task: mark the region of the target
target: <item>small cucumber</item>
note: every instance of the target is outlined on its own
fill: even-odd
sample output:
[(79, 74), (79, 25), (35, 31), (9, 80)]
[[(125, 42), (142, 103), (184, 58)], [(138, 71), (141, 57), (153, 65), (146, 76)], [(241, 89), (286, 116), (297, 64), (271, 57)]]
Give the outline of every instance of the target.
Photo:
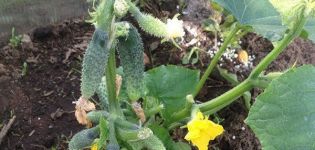
[(130, 26), (129, 33), (127, 37), (119, 37), (118, 40), (119, 42), (117, 46), (118, 48), (120, 59), (124, 74), (123, 79), (126, 84), (127, 93), (130, 100), (133, 101), (137, 101), (142, 95), (143, 90), (144, 92), (144, 80), (143, 82), (144, 74), (144, 63), (143, 59), (144, 59), (143, 55), (144, 49), (143, 45), (142, 40), (136, 28), (130, 24)]
[(127, 1), (130, 7), (129, 10), (137, 21), (139, 25), (144, 31), (157, 37), (161, 37), (162, 38), (167, 36), (167, 28), (166, 24), (161, 21), (158, 19), (149, 14), (144, 14), (140, 12), (140, 11), (132, 2), (128, 1)]
[(82, 68), (81, 85), (81, 94), (84, 98), (88, 99), (92, 96), (93, 96), (100, 84), (105, 71), (108, 59), (109, 50), (107, 47), (108, 42), (109, 38), (107, 33), (106, 32), (99, 29), (96, 29), (92, 38), (92, 39), (89, 44), (84, 56)]
[(152, 135), (146, 139), (142, 140), (134, 141), (129, 141), (128, 143), (132, 148), (134, 150), (139, 150), (143, 149), (152, 150), (166, 150), (166, 149), (163, 144), (156, 136)]
[(96, 92), (100, 101), (101, 106), (102, 110), (106, 110), (106, 112), (109, 108), (108, 95), (106, 81), (106, 77), (104, 77), (106, 76), (102, 77), (101, 82)]
[(69, 150), (81, 150), (92, 145), (93, 141), (99, 136), (99, 128), (98, 126), (93, 128), (83, 130), (74, 135), (69, 143)]

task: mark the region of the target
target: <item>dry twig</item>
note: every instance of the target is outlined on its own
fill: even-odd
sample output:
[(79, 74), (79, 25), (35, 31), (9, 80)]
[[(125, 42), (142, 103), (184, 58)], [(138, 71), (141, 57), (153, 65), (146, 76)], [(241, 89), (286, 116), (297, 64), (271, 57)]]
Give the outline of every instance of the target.
[(0, 144), (1, 144), (4, 138), (8, 132), (16, 118), (16, 116), (14, 116), (9, 120), (8, 124), (5, 124), (1, 130), (0, 135)]

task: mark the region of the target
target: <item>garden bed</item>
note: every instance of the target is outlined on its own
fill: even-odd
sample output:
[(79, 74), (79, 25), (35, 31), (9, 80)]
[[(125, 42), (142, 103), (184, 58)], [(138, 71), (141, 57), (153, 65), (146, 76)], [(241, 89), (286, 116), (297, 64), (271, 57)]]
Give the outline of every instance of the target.
[[(95, 28), (81, 20), (71, 20), (60, 24), (39, 29), (29, 35), (33, 38), (29, 43), (25, 43), (16, 49), (9, 46), (5, 46), (0, 49), (0, 119), (1, 123), (5, 123), (14, 115), (17, 117), (5, 139), (0, 146), (3, 150), (20, 149), (31, 150), (56, 148), (57, 149), (67, 149), (67, 143), (75, 133), (76, 133), (85, 127), (80, 125), (76, 121), (74, 114), (75, 106), (72, 102), (76, 100), (80, 97), (80, 77), (81, 63), (84, 52)], [(238, 100), (232, 105), (222, 110), (218, 113), (218, 117), (222, 119), (221, 123), (225, 129), (224, 134), (219, 138), (213, 142), (212, 146), (223, 150), (238, 150), (242, 149), (249, 150), (262, 149), (258, 140), (250, 129), (244, 122), (248, 112), (242, 101)], [(275, 62), (270, 65), (268, 71), (283, 71), (291, 67), (295, 64), (299, 66), (303, 64), (315, 64), (315, 45), (308, 40), (296, 39)], [(177, 49), (170, 44), (160, 44), (160, 39), (154, 38), (148, 35), (143, 34), (143, 39), (145, 46), (146, 53), (150, 61), (146, 66), (146, 70), (162, 64), (172, 64), (181, 65), (183, 55), (186, 49), (182, 51)], [(243, 38), (241, 46), (248, 51), (249, 55), (253, 55), (257, 58), (253, 62), (255, 66), (273, 47), (270, 42), (254, 34), (250, 33)], [(205, 101), (215, 97), (223, 93), (233, 86), (214, 74), (207, 82), (202, 91), (196, 99), (200, 101)], [(212, 46), (207, 40), (213, 40), (213, 37), (208, 33), (202, 32), (198, 20), (194, 20), (184, 15), (184, 22), (194, 26), (205, 36), (205, 41), (201, 41), (202, 48), (206, 48)], [(168, 12), (169, 15), (175, 13), (169, 10), (174, 10), (173, 5), (151, 5), (143, 8), (154, 8), (149, 12)], [(201, 53), (200, 62), (194, 65), (185, 65), (191, 68), (200, 68), (204, 71), (210, 59), (206, 53)], [(182, 139), (185, 134), (183, 130), (178, 130), (171, 136), (176, 139)], [(235, 72), (243, 79), (248, 75), (248, 71), (243, 73)], [(24, 62), (27, 64), (26, 74), (22, 75), (23, 67)], [(233, 71), (233, 66), (225, 65), (226, 69)], [(259, 92), (258, 90), (253, 90), (252, 95), (257, 96)], [(160, 17), (166, 14), (154, 14)]]

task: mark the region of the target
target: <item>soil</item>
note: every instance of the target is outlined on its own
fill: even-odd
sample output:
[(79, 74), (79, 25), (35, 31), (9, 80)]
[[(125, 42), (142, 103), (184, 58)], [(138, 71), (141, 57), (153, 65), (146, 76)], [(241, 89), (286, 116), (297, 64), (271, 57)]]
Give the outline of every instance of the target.
[[(66, 149), (65, 142), (75, 133), (84, 127), (80, 126), (74, 117), (74, 106), (71, 102), (78, 99), (80, 95), (79, 89), (80, 83), (80, 64), (83, 52), (85, 50), (87, 43), (91, 36), (93, 28), (87, 23), (73, 21), (64, 23), (60, 26), (49, 27), (54, 31), (49, 32), (45, 32), (37, 30), (33, 34), (32, 47), (28, 48), (21, 47), (14, 49), (7, 46), (1, 49), (0, 56), (0, 77), (1, 81), (0, 88), (0, 106), (1, 120), (4, 121), (16, 114), (17, 118), (5, 140), (1, 145), (1, 149), (23, 149), (27, 150), (38, 149), (45, 149), (53, 147), (60, 149)], [(27, 63), (27, 69), (26, 74), (22, 77), (22, 69), (23, 63)], [(35, 35), (39, 34), (44, 38), (38, 39)]]
[[(80, 74), (82, 57), (87, 44), (91, 37), (93, 30), (92, 26), (82, 21), (72, 20), (60, 24), (38, 29), (30, 34), (31, 39), (31, 43), (23, 43), (19, 48), (13, 48), (6, 46), (0, 49), (0, 123), (6, 123), (14, 114), (17, 118), (5, 139), (1, 144), (0, 149), (7, 150), (19, 149), (32, 150), (56, 148), (62, 150), (67, 149), (67, 143), (73, 134), (84, 128), (84, 126), (79, 125), (74, 116), (74, 106), (72, 102), (79, 98)], [(260, 150), (261, 148), (259, 141), (249, 127), (243, 122), (248, 113), (242, 101), (238, 100), (228, 107), (217, 113), (218, 117), (221, 118), (225, 131), (223, 135), (211, 144), (212, 149), (218, 148), (222, 150)], [(297, 66), (304, 64), (315, 64), (315, 46), (312, 42), (298, 38), (289, 46), (285, 52), (281, 54), (277, 60), (270, 65), (267, 71), (282, 71), (293, 66), (296, 62)], [(154, 38), (144, 33), (143, 40), (145, 44), (146, 53), (152, 62), (147, 65), (147, 69), (163, 64), (174, 64), (181, 65), (183, 55), (188, 47), (181, 51), (175, 48), (170, 43), (160, 44), (160, 39)], [(242, 48), (248, 50), (250, 55), (255, 55), (254, 66), (272, 49), (272, 45), (268, 40), (251, 33), (242, 38)], [(209, 100), (219, 95), (232, 88), (230, 84), (221, 79), (217, 76), (212, 76), (207, 82), (197, 99), (201, 101)], [(152, 4), (143, 8), (157, 13), (156, 16), (165, 15), (158, 12), (168, 12), (167, 16), (173, 14), (175, 5)], [(188, 15), (183, 18), (191, 25), (195, 22), (195, 26), (202, 35), (201, 48), (209, 48), (211, 45), (207, 41), (211, 40), (211, 36), (201, 31), (201, 25), (190, 19)], [(201, 61), (194, 65), (184, 65), (191, 68), (200, 68), (204, 71), (210, 59), (206, 54), (202, 52)], [(22, 74), (24, 62), (27, 64), (26, 74)], [(254, 96), (260, 93), (257, 89), (251, 92)], [(209, 12), (200, 8), (201, 12)], [(153, 10), (149, 8), (157, 8)], [(246, 76), (245, 72), (242, 76)]]

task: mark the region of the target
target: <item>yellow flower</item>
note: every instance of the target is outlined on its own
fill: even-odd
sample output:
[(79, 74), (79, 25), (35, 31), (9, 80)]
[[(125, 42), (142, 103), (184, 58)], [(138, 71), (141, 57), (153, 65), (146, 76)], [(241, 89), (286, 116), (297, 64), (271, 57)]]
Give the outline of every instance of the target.
[(98, 150), (98, 146), (97, 143), (95, 143), (91, 146), (91, 150)]
[(178, 19), (176, 14), (173, 19), (168, 19), (167, 22), (166, 26), (167, 28), (167, 37), (165, 37), (170, 39), (172, 38), (183, 37), (185, 34), (183, 27), (183, 22), (182, 20), (178, 20)]
[(185, 137), (186, 140), (191, 141), (194, 145), (198, 147), (199, 150), (207, 150), (208, 148), (209, 141), (214, 140), (218, 135), (222, 134), (224, 130), (222, 126), (215, 123), (209, 120), (200, 112), (198, 112), (196, 116), (187, 124), (188, 130), (188, 132), (186, 136)]

